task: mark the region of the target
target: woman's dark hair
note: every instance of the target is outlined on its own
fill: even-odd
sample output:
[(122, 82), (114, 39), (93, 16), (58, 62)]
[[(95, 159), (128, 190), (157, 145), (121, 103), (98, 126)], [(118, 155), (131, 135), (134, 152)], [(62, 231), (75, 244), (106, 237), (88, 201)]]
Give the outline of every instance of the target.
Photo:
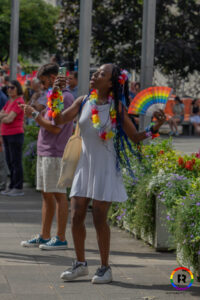
[(23, 95), (23, 92), (21, 84), (20, 85), (19, 81), (15, 80), (12, 80), (9, 82), (17, 88), (17, 95)]
[[(119, 82), (119, 77), (121, 72), (119, 67), (113, 64), (112, 74), (111, 78), (112, 84), (112, 89), (116, 112), (117, 116), (117, 120), (116, 133), (114, 140), (115, 149), (117, 154), (117, 169), (120, 169), (120, 165), (125, 167), (128, 171), (132, 178), (134, 178), (134, 176), (133, 172), (131, 168), (130, 162), (126, 151), (128, 150), (137, 157), (140, 158), (138, 153), (134, 150), (130, 142), (129, 141), (127, 136), (123, 130), (122, 126), (123, 122), (123, 110), (127, 108), (124, 107), (128, 107), (130, 103), (129, 98), (129, 87), (128, 78), (125, 82), (124, 86), (122, 86)], [(119, 112), (119, 105), (120, 101), (122, 104), (122, 113)]]
[(183, 103), (178, 95), (177, 97), (176, 95), (175, 100), (176, 101), (178, 101), (181, 105)]
[(196, 97), (194, 100), (193, 98), (192, 105), (196, 105), (194, 104), (196, 103), (198, 99)]

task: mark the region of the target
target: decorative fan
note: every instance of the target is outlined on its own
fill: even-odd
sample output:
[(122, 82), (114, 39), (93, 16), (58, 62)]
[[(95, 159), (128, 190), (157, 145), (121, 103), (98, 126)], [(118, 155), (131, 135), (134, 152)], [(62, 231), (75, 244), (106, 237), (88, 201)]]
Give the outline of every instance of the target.
[(130, 105), (128, 111), (129, 114), (134, 114), (138, 115), (140, 114), (150, 116), (152, 116), (155, 111), (159, 109), (164, 109), (172, 91), (172, 89), (168, 87), (165, 87), (159, 86), (157, 87), (150, 87), (141, 91), (135, 96)]

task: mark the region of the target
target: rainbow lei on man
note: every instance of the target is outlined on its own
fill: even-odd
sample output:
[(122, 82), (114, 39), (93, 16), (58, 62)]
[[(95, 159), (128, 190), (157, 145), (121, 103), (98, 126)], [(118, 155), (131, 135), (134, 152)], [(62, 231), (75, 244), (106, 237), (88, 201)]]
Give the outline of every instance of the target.
[(97, 104), (98, 96), (97, 92), (96, 90), (92, 90), (90, 94), (89, 101), (89, 102), (91, 106), (92, 117), (91, 117), (93, 125), (93, 127), (97, 129), (99, 131), (99, 135), (102, 140), (107, 140), (113, 138), (116, 132), (116, 111), (114, 107), (114, 102), (113, 98), (112, 93), (110, 94), (108, 98), (108, 102), (110, 105), (110, 110), (109, 112), (111, 124), (111, 130), (109, 131), (104, 130), (101, 125), (98, 108)]
[(63, 98), (62, 91), (59, 90), (55, 92), (54, 93), (52, 89), (49, 89), (47, 95), (47, 99), (48, 99), (47, 103), (48, 109), (48, 116), (54, 118), (58, 115), (57, 114), (61, 112), (64, 108)]

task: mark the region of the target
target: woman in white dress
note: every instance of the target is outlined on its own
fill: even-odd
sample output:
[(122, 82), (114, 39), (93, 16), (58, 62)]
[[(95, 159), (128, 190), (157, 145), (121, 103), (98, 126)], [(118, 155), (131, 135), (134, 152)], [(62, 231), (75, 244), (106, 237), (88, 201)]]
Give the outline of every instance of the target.
[(155, 125), (147, 128), (144, 132), (138, 133), (129, 117), (127, 112), (121, 101), (122, 94), (128, 98), (128, 81), (126, 73), (121, 71), (116, 65), (110, 64), (104, 64), (93, 75), (90, 83), (91, 89), (96, 89), (96, 93), (92, 92), (85, 100), (84, 96), (79, 97), (72, 105), (72, 106), (57, 116), (55, 120), (57, 124), (62, 124), (72, 120), (79, 115), (79, 122), (82, 139), (82, 153), (75, 174), (71, 190), (71, 220), (72, 232), (77, 260), (72, 267), (61, 274), (63, 280), (70, 281), (82, 276), (88, 275), (88, 270), (87, 263), (85, 259), (85, 245), (86, 232), (84, 224), (88, 205), (91, 199), (93, 200), (93, 220), (96, 231), (101, 260), (101, 266), (92, 278), (92, 283), (108, 283), (112, 281), (112, 273), (108, 262), (110, 246), (110, 230), (107, 220), (107, 214), (110, 206), (113, 201), (119, 202), (126, 201), (127, 197), (120, 172), (116, 165), (116, 161), (120, 161), (121, 152), (119, 150), (121, 146), (121, 136), (123, 131), (133, 142), (137, 143), (157, 132), (160, 127), (165, 121), (165, 116), (163, 111), (156, 112), (155, 116), (157, 120)]

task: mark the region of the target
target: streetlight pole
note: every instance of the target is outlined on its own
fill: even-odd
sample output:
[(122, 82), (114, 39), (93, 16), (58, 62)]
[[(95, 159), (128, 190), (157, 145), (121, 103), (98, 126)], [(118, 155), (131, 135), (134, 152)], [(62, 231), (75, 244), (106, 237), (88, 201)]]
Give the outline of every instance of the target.
[[(151, 86), (152, 85), (154, 62), (154, 54), (155, 34), (156, 12), (156, 0), (144, 0), (143, 3), (143, 18), (142, 41), (142, 47), (141, 70), (141, 78), (140, 76), (141, 89), (144, 89)], [(145, 126), (146, 127), (150, 120), (150, 118), (145, 116), (140, 116), (140, 130), (144, 130)]]
[(90, 63), (90, 49), (91, 37), (92, 15), (92, 0), (81, 0), (80, 7), (80, 15), (79, 36), (79, 52), (78, 73), (78, 95), (81, 95), (88, 94), (89, 89), (89, 85)]
[(11, 5), (11, 19), (10, 38), (10, 79), (12, 80), (16, 79), (17, 73), (18, 52), (19, 30), (19, 0), (12, 0)]

